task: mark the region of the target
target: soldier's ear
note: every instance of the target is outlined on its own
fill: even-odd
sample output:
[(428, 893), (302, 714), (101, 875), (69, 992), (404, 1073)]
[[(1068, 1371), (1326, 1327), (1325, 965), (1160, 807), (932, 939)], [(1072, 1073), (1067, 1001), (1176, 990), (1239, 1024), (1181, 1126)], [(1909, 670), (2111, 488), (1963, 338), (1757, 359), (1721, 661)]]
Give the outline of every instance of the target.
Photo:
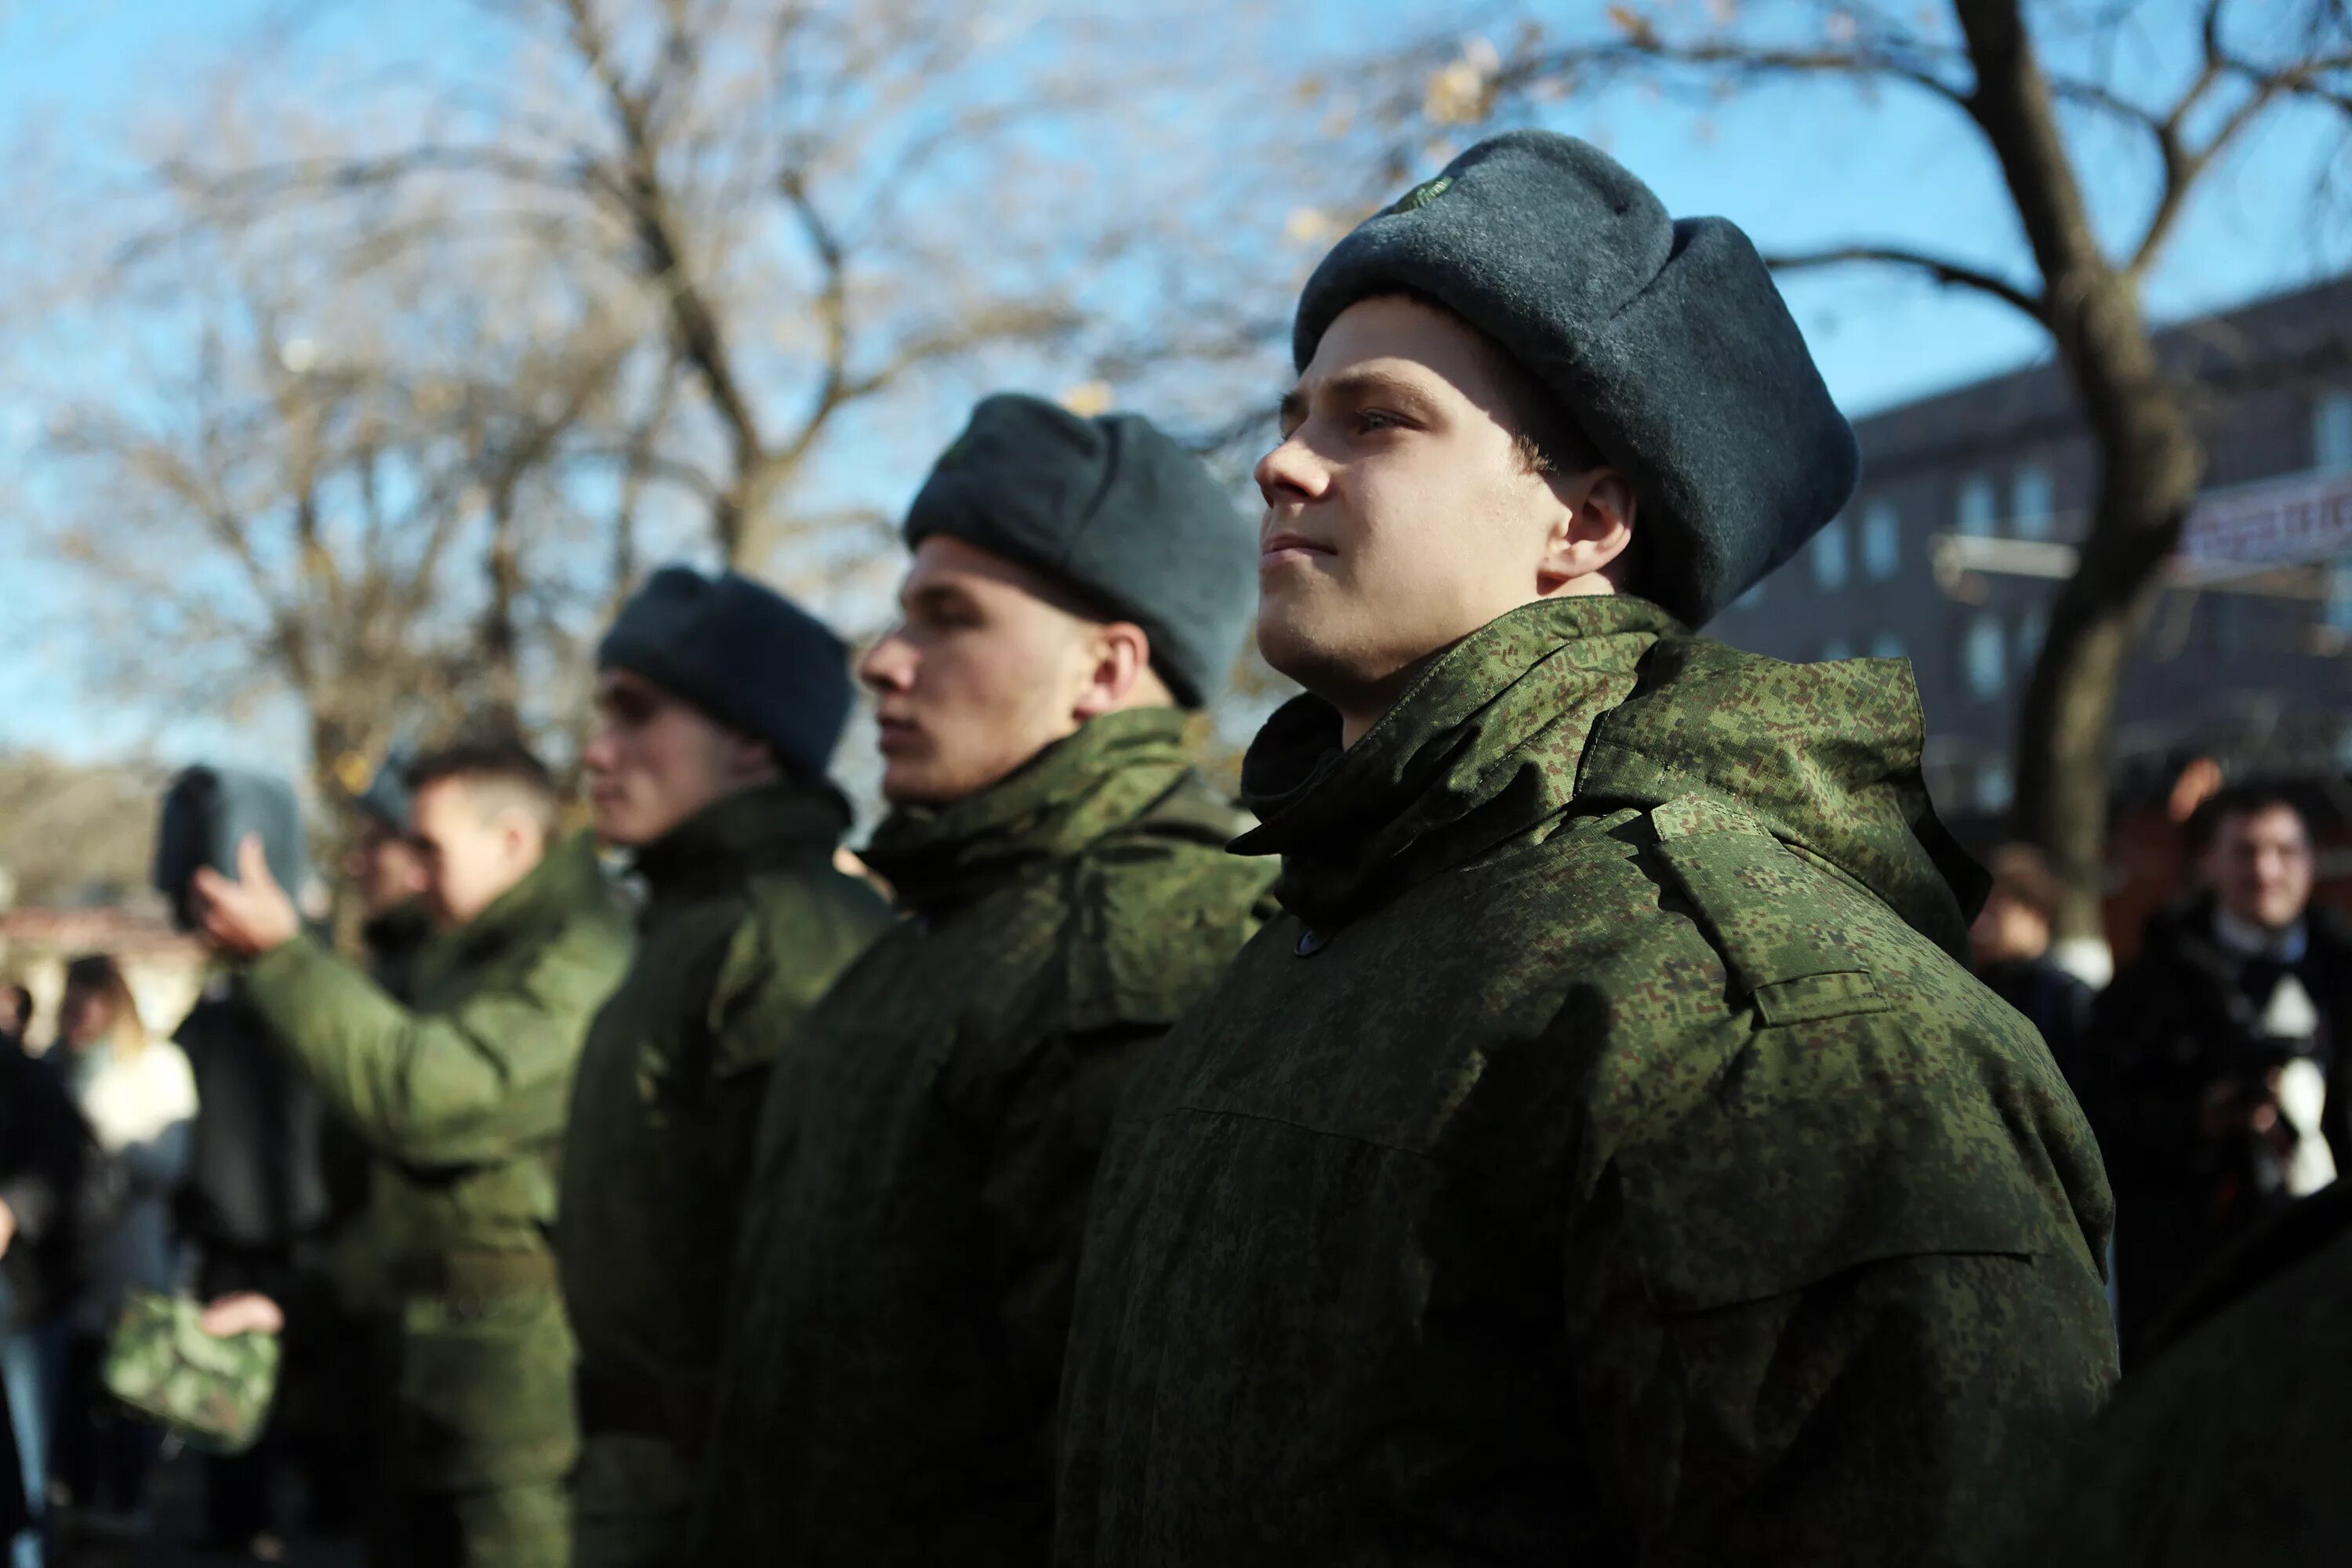
[(1082, 722), (1120, 708), (1169, 700), (1152, 668), (1150, 637), (1138, 626), (1129, 622), (1110, 622), (1093, 626), (1080, 646), (1088, 663), (1086, 681), (1073, 703), (1073, 715)]
[(1552, 519), (1537, 574), (1538, 595), (1615, 592), (1633, 542), (1637, 505), (1631, 483), (1617, 469), (1602, 467), (1551, 479), (1551, 489), (1561, 504), (1559, 513)]

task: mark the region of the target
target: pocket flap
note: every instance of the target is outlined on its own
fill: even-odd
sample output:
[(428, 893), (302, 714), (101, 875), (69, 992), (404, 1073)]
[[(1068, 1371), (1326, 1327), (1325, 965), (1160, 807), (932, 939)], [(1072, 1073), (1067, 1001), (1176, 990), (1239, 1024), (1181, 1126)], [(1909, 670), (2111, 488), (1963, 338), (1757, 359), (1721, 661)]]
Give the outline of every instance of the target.
[(1649, 814), (1659, 851), (1731, 973), (1739, 994), (1751, 1000), (1767, 1026), (1885, 1011), (1889, 1007), (1847, 927), (1855, 901), (1837, 894), (1827, 878), (1789, 851), (1751, 817), (1715, 797), (1692, 795), (1656, 807)]

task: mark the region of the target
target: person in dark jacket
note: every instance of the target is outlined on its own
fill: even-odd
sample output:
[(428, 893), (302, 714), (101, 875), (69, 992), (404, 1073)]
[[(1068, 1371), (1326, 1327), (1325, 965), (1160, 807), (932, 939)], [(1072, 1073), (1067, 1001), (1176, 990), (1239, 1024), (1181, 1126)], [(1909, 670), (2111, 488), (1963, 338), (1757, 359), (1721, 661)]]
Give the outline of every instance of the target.
[[(274, 1047), (229, 971), (217, 972), (173, 1035), (194, 1075), (198, 1100), (186, 1178), (175, 1204), (180, 1231), (194, 1249), (196, 1289), (209, 1300), (237, 1291), (261, 1291), (283, 1301), (295, 1298), (302, 1250), (327, 1221), (328, 1203), (320, 1161), (323, 1111), (299, 1075)], [(280, 1441), (275, 1422), (260, 1442), (241, 1456), (206, 1458), (205, 1523), (211, 1547), (267, 1556), (278, 1550), (275, 1498)], [(307, 877), (301, 823), (290, 786), (235, 790), (238, 776), (208, 770), (229, 785), (215, 784), (215, 798), (236, 801), (240, 818), (224, 830), (257, 832), (273, 855), (272, 875), (283, 887), (300, 888)], [(177, 908), (186, 908), (185, 889), (173, 884), (161, 889)], [(159, 865), (159, 878), (190, 875), (194, 868)]]
[(2041, 1568), (2285, 1568), (2343, 1562), (2352, 1529), (2352, 1184), (2339, 1183), (2278, 1213), (2213, 1262), (2145, 1347), (2143, 1360), (2082, 1444), (2035, 1549), (2018, 1562)]
[(1029, 1568), (1045, 1561), (1052, 1523), (1055, 1407), (1078, 1246), (1100, 1142), (1120, 1090), (1262, 920), (1265, 870), (1223, 853), (1240, 816), (1185, 756), (1186, 716), (1223, 689), (1242, 644), (1252, 554), (1247, 522), (1197, 458), (1138, 415), (1085, 417), (1033, 397), (1001, 395), (982, 401), (909, 508), (900, 623), (868, 652), (860, 671), (877, 699), (887, 816), (864, 855), (908, 911), (802, 1018), (778, 1054), (760, 1122), (698, 1521), (682, 1560), (707, 1568), (750, 1563)]
[(845, 648), (825, 626), (766, 586), (731, 572), (712, 580), (684, 567), (657, 571), (625, 607), (599, 648), (596, 730), (583, 752), (599, 837), (629, 851), (646, 889), (634, 964), (589, 1028), (568, 1122), (557, 1240), (567, 1308), (578, 1340), (582, 1457), (574, 1479), (574, 1568), (658, 1568), (676, 1560), (709, 1422), (753, 1133), (773, 1059), (810, 1005), (889, 922), (888, 906), (867, 882), (837, 870), (833, 857), (852, 816), (825, 772), (854, 699)]
[(2274, 789), (2246, 785), (2217, 794), (2191, 821), (2205, 890), (2150, 921), (2142, 949), (2099, 999), (2086, 1047), (2090, 1109), (2118, 1196), (2117, 1289), (2125, 1363), (2136, 1363), (2177, 1300), (2217, 1253), (2296, 1199), (2327, 1184), (2351, 1152), (2343, 1031), (2352, 1026), (2352, 932), (2330, 911), (2311, 907), (2315, 857), (2307, 824), (2293, 799)]
[[(10, 1543), (9, 1568), (40, 1568), (44, 1554), (41, 1512), (45, 1510), (54, 1415), (58, 1401), (67, 1331), (65, 1313), (79, 1282), (79, 1250), (83, 1243), (83, 1175), (93, 1155), (88, 1131), (53, 1063), (27, 1055), (11, 1044), (0, 1049), (0, 1384), (7, 1396), (8, 1478), (20, 1481), (27, 1512), (0, 1536)], [(5, 1510), (6, 1486), (0, 1486), (0, 1510)]]
[(2013, 843), (1996, 850), (1990, 861), (1992, 884), (1970, 932), (1977, 978), (2035, 1026), (2069, 1083), (2083, 1094), (2081, 1050), (2095, 996), (2092, 987), (2052, 961), (2050, 954), (2055, 918), (2063, 889), (2040, 852), (2028, 846)]

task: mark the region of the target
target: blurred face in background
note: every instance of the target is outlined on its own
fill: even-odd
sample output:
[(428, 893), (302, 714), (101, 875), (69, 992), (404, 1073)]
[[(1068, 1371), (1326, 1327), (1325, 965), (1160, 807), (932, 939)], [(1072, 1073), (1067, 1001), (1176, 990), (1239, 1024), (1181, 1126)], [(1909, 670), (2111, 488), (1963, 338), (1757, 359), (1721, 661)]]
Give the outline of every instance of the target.
[(2038, 960), (2048, 952), (2052, 932), (2051, 920), (2044, 912), (2010, 889), (1996, 882), (1970, 931), (1974, 955), (1979, 964)]
[(2204, 860), (2204, 871), (2223, 909), (2242, 920), (2273, 931), (2289, 927), (2303, 917), (2311, 898), (2315, 862), (2308, 830), (2299, 812), (2283, 804), (2251, 812), (2228, 814), (2220, 820)]
[(1171, 704), (1172, 695), (1149, 667), (1149, 639), (1132, 623), (1095, 621), (1038, 574), (958, 539), (935, 534), (922, 541), (900, 592), (901, 621), (861, 660), (860, 678), (875, 695), (884, 771), (882, 792), (893, 805), (944, 805), (987, 788), (1097, 715), (1118, 708)]
[(438, 921), (447, 928), (464, 925), (476, 918), (538, 866), (545, 855), (550, 826), (520, 791), (496, 781), (451, 777), (434, 781), (415, 792), (410, 837), (425, 865), (425, 893)]
[(595, 831), (608, 844), (635, 847), (651, 844), (718, 800), (782, 776), (767, 745), (725, 727), (635, 672), (615, 668), (601, 672), (595, 696), (598, 725), (582, 757), (589, 776)]
[(364, 915), (373, 920), (424, 894), (427, 882), (424, 858), (411, 842), (380, 818), (363, 816), (361, 827), (342, 862), (343, 874), (358, 891)]
[(63, 994), (59, 1012), (59, 1035), (65, 1044), (75, 1050), (87, 1049), (105, 1039), (112, 1032), (117, 1017), (115, 1003), (103, 988), (85, 984), (69, 984)]

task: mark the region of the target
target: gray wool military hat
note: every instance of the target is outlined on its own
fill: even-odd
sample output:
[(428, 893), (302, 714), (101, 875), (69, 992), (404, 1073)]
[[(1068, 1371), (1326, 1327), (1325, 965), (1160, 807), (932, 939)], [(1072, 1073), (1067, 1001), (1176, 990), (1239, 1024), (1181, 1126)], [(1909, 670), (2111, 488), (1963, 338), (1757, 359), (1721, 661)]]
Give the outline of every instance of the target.
[(628, 669), (683, 700), (730, 729), (766, 742), (786, 767), (808, 781), (824, 777), (855, 699), (846, 647), (824, 623), (762, 584), (730, 571), (711, 578), (681, 564), (657, 570), (625, 605), (598, 648), (598, 668)]
[(1483, 142), (1345, 237), (1320, 263), (1302, 294), (1294, 325), (1293, 356), (1303, 370), (1332, 321), (1353, 302), (1407, 291), (1439, 302), (1495, 341), (1546, 389), (1606, 461), (1628, 476), (1640, 503), (1633, 588), (1696, 627), (1791, 555), (1845, 504), (1859, 474), (1859, 451), (1763, 261), (1742, 231), (1723, 218), (1673, 219), (1647, 185), (1597, 147), (1558, 133), (1520, 130)]
[(1003, 393), (982, 400), (912, 502), (904, 530), (910, 547), (937, 533), (955, 537), (1041, 572), (1108, 614), (1140, 626), (1151, 642), (1154, 666), (1182, 705), (1197, 708), (1224, 689), (1255, 607), (1255, 529), (1200, 461), (1144, 417), (1128, 413), (1087, 418), (1043, 399)]

